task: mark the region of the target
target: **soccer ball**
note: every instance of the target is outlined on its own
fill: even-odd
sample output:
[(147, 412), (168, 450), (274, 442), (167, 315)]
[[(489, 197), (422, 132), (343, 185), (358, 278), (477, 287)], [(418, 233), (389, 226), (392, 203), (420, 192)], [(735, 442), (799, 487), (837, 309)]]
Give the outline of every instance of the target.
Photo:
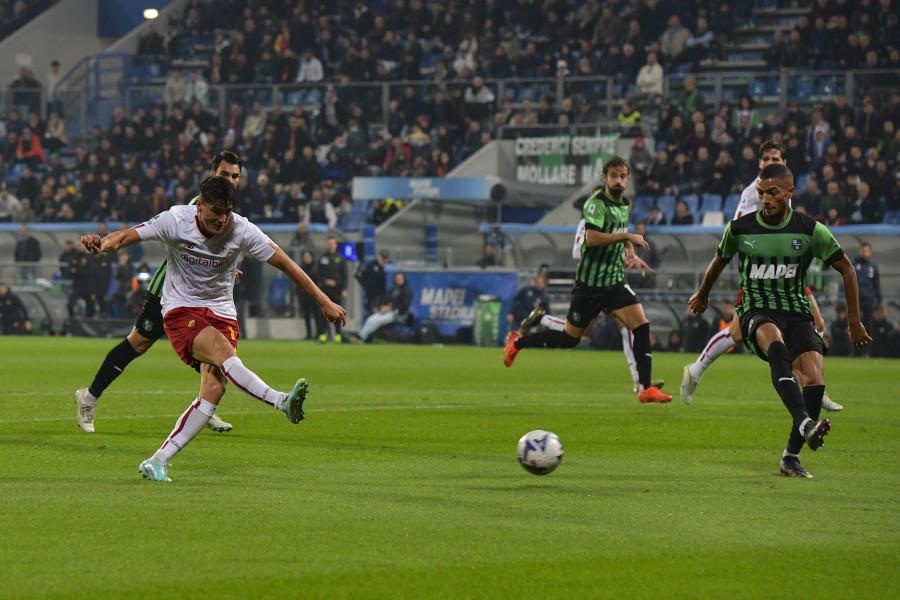
[(525, 470), (536, 475), (547, 475), (556, 469), (562, 461), (564, 452), (562, 443), (558, 436), (547, 430), (534, 430), (524, 435), (518, 442), (517, 451), (518, 460)]

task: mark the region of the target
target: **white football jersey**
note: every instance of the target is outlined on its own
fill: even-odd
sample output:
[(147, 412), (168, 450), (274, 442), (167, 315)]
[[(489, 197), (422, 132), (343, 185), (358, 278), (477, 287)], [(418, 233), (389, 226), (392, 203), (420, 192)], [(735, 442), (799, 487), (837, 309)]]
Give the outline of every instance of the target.
[(759, 178), (757, 178), (741, 192), (741, 198), (736, 210), (733, 220), (737, 219), (744, 215), (754, 212), (758, 212), (761, 208), (761, 204), (757, 190), (757, 186), (759, 182)]
[(276, 246), (257, 226), (241, 215), (232, 212), (231, 224), (221, 233), (208, 238), (200, 231), (196, 205), (183, 205), (174, 207), (135, 227), (142, 240), (158, 240), (166, 245), (167, 268), (162, 297), (163, 314), (176, 307), (197, 307), (208, 308), (221, 317), (236, 319), (237, 314), (233, 299), (233, 291), (237, 262), (242, 252), (264, 262), (274, 255)]
[(578, 224), (574, 240), (572, 255), (574, 260), (580, 260), (581, 256), (581, 248), (586, 236), (586, 231), (585, 220), (582, 218)]

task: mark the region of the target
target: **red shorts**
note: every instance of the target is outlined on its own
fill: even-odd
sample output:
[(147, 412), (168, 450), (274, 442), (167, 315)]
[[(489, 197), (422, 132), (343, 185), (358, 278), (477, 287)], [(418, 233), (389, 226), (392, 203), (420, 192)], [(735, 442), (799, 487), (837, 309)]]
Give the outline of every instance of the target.
[(193, 343), (198, 334), (208, 326), (214, 327), (226, 337), (236, 350), (240, 331), (239, 325), (236, 320), (224, 318), (217, 315), (209, 309), (199, 308), (180, 307), (171, 310), (164, 315), (164, 325), (166, 334), (172, 346), (183, 362), (192, 368), (196, 368), (200, 363), (193, 357), (192, 350)]

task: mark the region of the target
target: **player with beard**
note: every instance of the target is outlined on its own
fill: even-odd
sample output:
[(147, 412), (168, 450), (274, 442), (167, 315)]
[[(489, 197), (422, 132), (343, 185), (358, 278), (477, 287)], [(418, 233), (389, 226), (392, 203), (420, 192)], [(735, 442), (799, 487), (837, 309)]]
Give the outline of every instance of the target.
[(849, 317), (849, 336), (857, 350), (871, 341), (860, 319), (857, 279), (855, 269), (830, 231), (822, 224), (804, 214), (794, 212), (789, 205), (794, 189), (793, 173), (781, 163), (766, 166), (760, 173), (757, 187), (762, 209), (732, 221), (726, 228), (721, 243), (706, 272), (698, 290), (689, 300), (688, 306), (695, 315), (704, 312), (709, 305), (709, 294), (714, 284), (731, 259), (737, 256), (742, 298), (737, 310), (743, 340), (747, 348), (769, 364), (773, 386), (793, 419), (787, 444), (782, 454), (780, 470), (787, 477), (812, 478), (799, 462), (799, 454), (804, 444), (814, 451), (821, 447), (831, 427), (829, 419), (818, 421), (825, 387), (823, 372), (824, 342), (815, 330), (809, 301), (806, 294), (808, 268), (815, 258), (839, 272), (843, 281)]
[(575, 286), (563, 331), (547, 330), (522, 335), (518, 330), (510, 332), (503, 353), (504, 364), (509, 368), (522, 348), (575, 348), (590, 323), (605, 310), (627, 327), (633, 335), (633, 348), (640, 384), (637, 397), (640, 403), (667, 403), (672, 399), (651, 384), (652, 358), (649, 323), (637, 295), (625, 281), (625, 269), (634, 267), (644, 271), (650, 268), (634, 254), (635, 245), (647, 248), (648, 244), (640, 234), (628, 233), (629, 201), (624, 195), (631, 172), (626, 160), (615, 156), (603, 166), (603, 187), (590, 196), (583, 207), (586, 231), (575, 276)]

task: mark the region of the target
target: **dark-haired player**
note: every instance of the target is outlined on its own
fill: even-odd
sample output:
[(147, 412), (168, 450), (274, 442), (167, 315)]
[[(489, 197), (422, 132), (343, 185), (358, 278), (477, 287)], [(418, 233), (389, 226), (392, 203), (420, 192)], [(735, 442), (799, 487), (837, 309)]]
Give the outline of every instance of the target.
[(292, 423), (298, 423), (304, 418), (303, 403), (307, 394), (307, 380), (300, 378), (288, 394), (270, 387), (242, 363), (236, 352), (240, 332), (233, 296), (236, 266), (242, 254), (270, 264), (283, 272), (300, 288), (315, 299), (328, 322), (345, 324), (346, 310), (331, 301), (300, 267), (256, 226), (243, 216), (233, 213), (236, 189), (226, 178), (213, 176), (201, 182), (199, 199), (196, 205), (176, 206), (133, 228), (118, 231), (103, 238), (96, 235), (81, 236), (85, 247), (93, 253), (112, 252), (139, 242), (153, 240), (165, 244), (168, 269), (162, 297), (163, 322), (167, 336), (182, 361), (200, 371), (200, 390), (159, 449), (139, 466), (139, 473), (154, 481), (168, 481), (168, 465), (172, 458), (200, 433), (214, 414), (229, 381), (243, 392), (284, 413)]
[[(707, 369), (720, 357), (742, 342), (739, 318), (733, 318), (729, 327), (713, 335), (693, 363), (684, 366), (683, 378), (680, 390), (682, 400), (686, 404), (691, 404), (695, 391)], [(760, 171), (770, 164), (780, 164), (787, 165), (785, 148), (780, 142), (770, 139), (763, 142), (758, 149), (758, 166)], [(760, 197), (757, 191), (758, 177), (743, 190), (733, 220), (737, 219), (747, 214), (759, 211), (761, 207)], [(810, 302), (816, 330), (824, 334), (825, 323), (811, 290), (807, 288), (806, 292)], [(823, 397), (822, 405), (827, 411), (842, 411), (843, 406), (831, 400), (827, 393)], [(740, 294), (734, 305), (741, 304)]]
[[(146, 353), (164, 333), (161, 305), (161, 297), (167, 269), (165, 260), (148, 283), (143, 306), (132, 330), (125, 339), (109, 351), (89, 387), (76, 390), (75, 397), (77, 408), (77, 421), (82, 430), (89, 433), (94, 433), (94, 416), (97, 400), (113, 381), (122, 374), (130, 362)], [(225, 178), (236, 187), (241, 176), (242, 161), (234, 152), (224, 151), (215, 155), (212, 160), (210, 174)], [(208, 421), (207, 427), (215, 431), (224, 432), (232, 430), (232, 425), (221, 419), (217, 414)], [(191, 206), (197, 202), (198, 196), (190, 202)]]
[(784, 164), (771, 164), (760, 171), (757, 188), (762, 207), (760, 211), (747, 214), (728, 224), (719, 247), (706, 272), (698, 290), (689, 300), (688, 306), (695, 314), (704, 312), (708, 306), (710, 290), (730, 260), (738, 255), (742, 302), (736, 307), (745, 346), (770, 364), (772, 384), (793, 418), (789, 438), (782, 455), (780, 470), (786, 476), (807, 478), (813, 476), (800, 465), (799, 454), (805, 442), (813, 451), (822, 446), (831, 425), (827, 419), (818, 422), (824, 390), (823, 363), (824, 344), (814, 327), (808, 298), (805, 292), (807, 270), (813, 259), (818, 258), (841, 274), (849, 316), (849, 334), (854, 347), (859, 348), (871, 341), (860, 319), (856, 274), (852, 264), (828, 229), (807, 215), (794, 212), (789, 205), (794, 189), (793, 174)]
[(652, 358), (648, 321), (637, 295), (625, 281), (625, 269), (634, 266), (644, 270), (649, 267), (635, 255), (634, 244), (648, 249), (648, 245), (641, 235), (628, 232), (629, 202), (624, 193), (628, 183), (630, 169), (626, 161), (619, 157), (614, 157), (603, 166), (603, 187), (595, 191), (584, 204), (585, 236), (581, 248), (581, 256), (575, 274), (575, 286), (563, 331), (547, 330), (523, 335), (517, 331), (510, 332), (503, 353), (504, 365), (511, 366), (520, 349), (527, 348), (574, 348), (591, 322), (603, 311), (607, 311), (630, 330), (633, 336), (633, 350), (640, 382), (637, 399), (642, 403), (666, 403), (672, 399), (651, 384)]

